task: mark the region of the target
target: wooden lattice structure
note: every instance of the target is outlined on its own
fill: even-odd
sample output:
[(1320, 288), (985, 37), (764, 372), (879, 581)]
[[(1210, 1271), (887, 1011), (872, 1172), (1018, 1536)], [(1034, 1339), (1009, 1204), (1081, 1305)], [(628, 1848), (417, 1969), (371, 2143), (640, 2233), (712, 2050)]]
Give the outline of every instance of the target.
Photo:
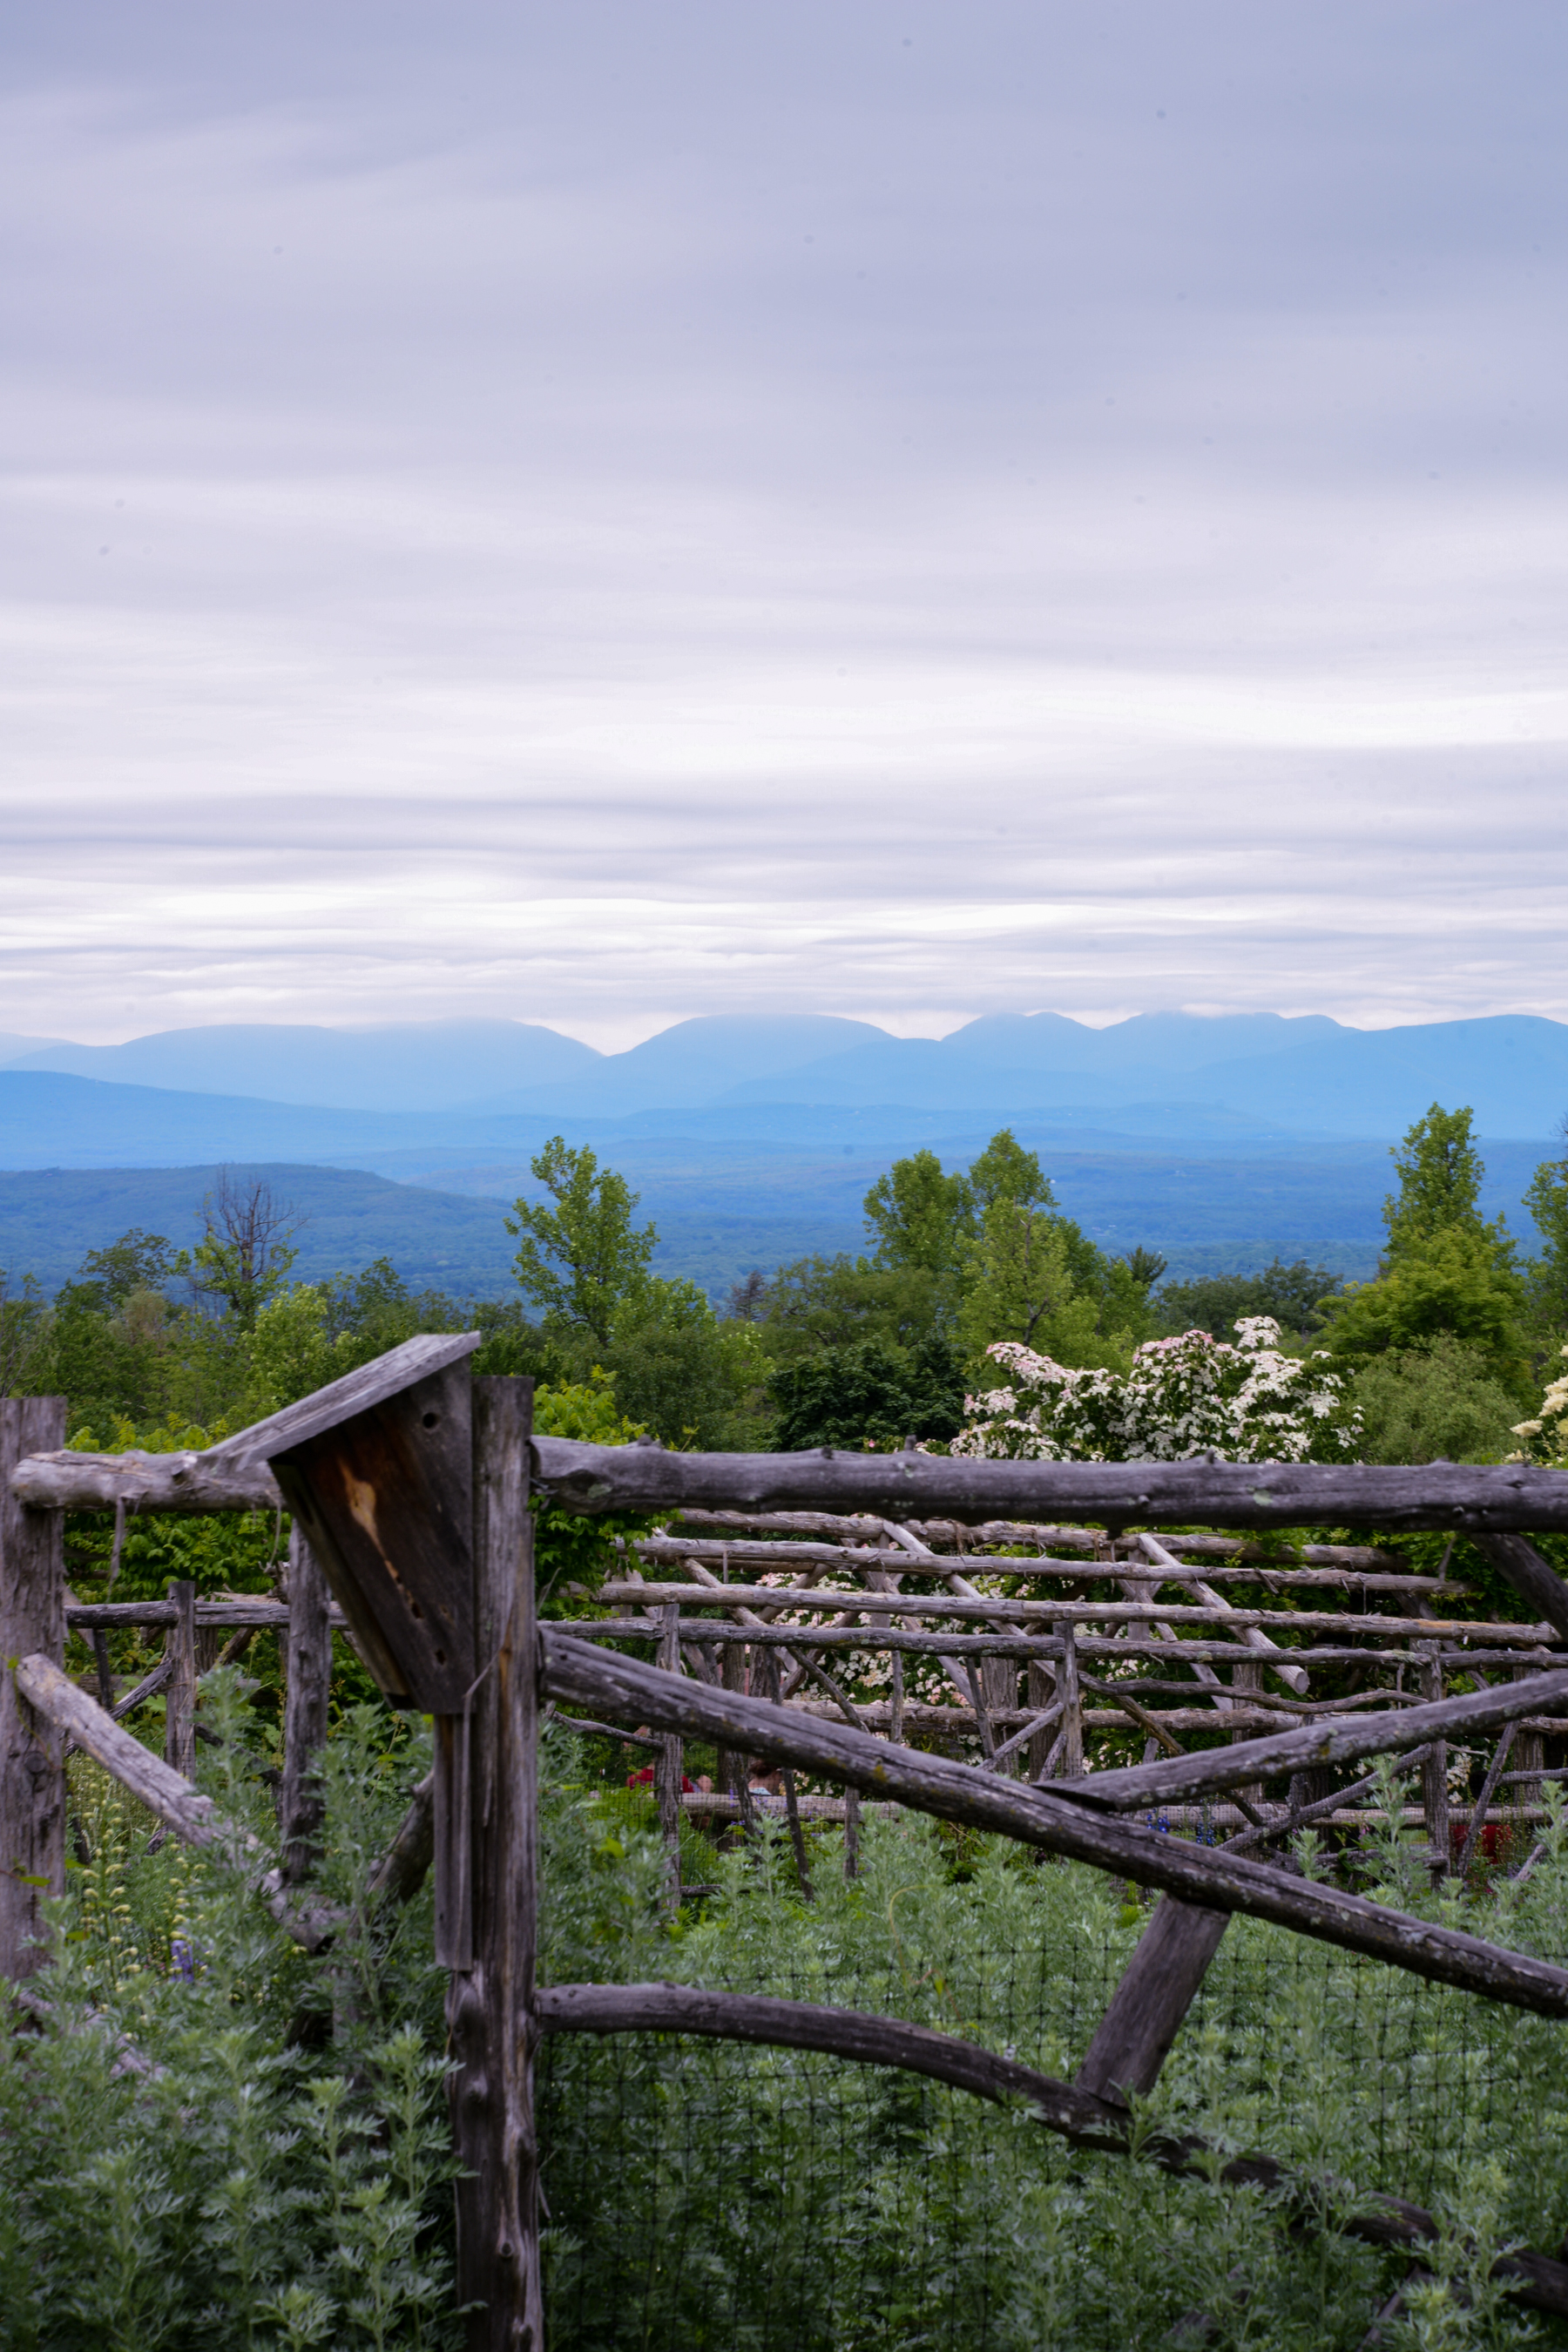
[[(1250, 1852), (1321, 1808), (1302, 1776), (1394, 1750), (1423, 1759), (1433, 1869), (1453, 1858), (1437, 1802), (1445, 1742), (1492, 1728), (1500, 1734), (1460, 1864), (1501, 1781), (1508, 1741), (1568, 1729), (1568, 1591), (1527, 1536), (1568, 1528), (1568, 1476), (1521, 1467), (1392, 1470), (1205, 1463), (1126, 1465), (964, 1462), (921, 1454), (699, 1456), (531, 1437), (528, 1381), (470, 1379), (475, 1336), (416, 1340), (205, 1454), (90, 1456), (64, 1453), (60, 1400), (0, 1403), (0, 1969), (16, 1979), (37, 1964), (37, 1896), (63, 1881), (65, 1741), (85, 1747), (180, 1834), (226, 1852), (293, 1935), (317, 1948), (343, 1926), (310, 1897), (312, 1756), (323, 1742), (331, 1625), (341, 1621), (391, 1699), (434, 1715), (437, 1766), (374, 1878), (375, 1892), (405, 1895), (435, 1855), (437, 1955), (450, 1971), (453, 2138), (460, 2158), (458, 2284), (476, 2348), (542, 2347), (531, 2061), (543, 2032), (672, 2031), (803, 2046), (926, 2074), (991, 2098), (1025, 2100), (1040, 2123), (1089, 2147), (1128, 2149), (1127, 2094), (1150, 2088), (1233, 1913), (1248, 1914), (1495, 2000), (1568, 2019), (1568, 1971), (1303, 1878)], [(535, 1986), (536, 1748), (540, 1705), (658, 1736), (666, 1814), (679, 1803), (679, 1740), (702, 1739), (740, 1763), (713, 1802), (745, 1816), (750, 1757), (1111, 1871), (1162, 1895), (1073, 2084), (928, 2029), (836, 2009), (670, 1986)], [(187, 1586), (124, 1612), (166, 1627), (165, 1659), (137, 1690), (117, 1695), (99, 1654), (97, 1699), (62, 1672), (67, 1622), (91, 1637), (118, 1621), (113, 1605), (69, 1606), (62, 1567), (65, 1513), (282, 1508), (295, 1515), (287, 1602), (198, 1602)], [(218, 1820), (188, 1780), (198, 1644), (258, 1622), (287, 1623), (289, 1657), (281, 1864), (274, 1869)], [(1520, 1594), (1521, 1619), (1491, 1624), (1396, 1611), (1445, 1594), (1366, 1547), (1323, 1547), (1285, 1567), (1247, 1557), (1247, 1531), (1305, 1526), (1464, 1532)], [(540, 1624), (532, 1580), (531, 1490), (572, 1511), (649, 1514), (662, 1524), (605, 1590), (617, 1618)], [(913, 1723), (895, 1687), (879, 1714), (849, 1697), (830, 1664), (842, 1650), (938, 1659), (960, 1702)], [(1100, 1711), (1142, 1732), (1160, 1755), (1085, 1775), (1082, 1731)], [(1237, 1834), (1214, 1847), (1167, 1835), (1137, 1814), (1228, 1798)], [(1513, 2293), (1568, 2314), (1568, 2263), (1521, 2252), (1500, 2266)], [(1282, 1614), (1227, 1603), (1224, 1588), (1268, 1571), (1280, 1595), (1336, 1595), (1340, 1609)], [(1373, 2239), (1416, 2244), (1436, 2227), (1419, 2210), (1382, 2197), (1350, 2225)], [(158, 1686), (167, 1696), (165, 1758), (155, 1759), (116, 1723)], [(1311, 1675), (1354, 1654), (1370, 1682), (1358, 1706), (1310, 1698)], [(955, 1731), (978, 1761), (916, 1750), (909, 1731)], [(1288, 2187), (1272, 2158), (1249, 2155), (1228, 2176)], [(1180, 2170), (1202, 2151), (1159, 2141), (1140, 2153)], [(1181, 1735), (1215, 1726), (1224, 1746), (1184, 1754)], [(1542, 1769), (1537, 1747), (1521, 1761), (1525, 1811)], [(998, 1572), (1039, 1594), (976, 1590)], [(1172, 1532), (1204, 1522), (1239, 1532), (1200, 1539)], [(1482, 1687), (1445, 1696), (1456, 1671)]]

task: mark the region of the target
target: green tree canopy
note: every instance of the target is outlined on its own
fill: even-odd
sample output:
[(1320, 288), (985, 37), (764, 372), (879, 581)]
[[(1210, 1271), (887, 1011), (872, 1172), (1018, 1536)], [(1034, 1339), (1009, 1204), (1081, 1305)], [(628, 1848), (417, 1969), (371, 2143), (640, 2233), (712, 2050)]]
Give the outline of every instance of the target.
[(1495, 1375), (1488, 1355), (1443, 1330), (1419, 1347), (1389, 1350), (1371, 1357), (1355, 1377), (1352, 1393), (1363, 1423), (1359, 1449), (1362, 1459), (1371, 1463), (1419, 1464), (1440, 1458), (1454, 1461), (1497, 1461), (1517, 1447), (1518, 1401)]
[(701, 1291), (690, 1280), (649, 1278), (626, 1296), (616, 1309), (604, 1362), (613, 1377), (617, 1408), (671, 1446), (708, 1451), (752, 1450), (765, 1442), (767, 1360), (756, 1326), (736, 1318), (720, 1320)]
[(1471, 1111), (1447, 1113), (1436, 1105), (1410, 1129), (1394, 1156), (1401, 1188), (1384, 1205), (1388, 1244), (1384, 1270), (1374, 1283), (1351, 1286), (1325, 1305), (1326, 1336), (1336, 1354), (1365, 1358), (1389, 1351), (1420, 1350), (1447, 1334), (1484, 1359), (1489, 1375), (1518, 1393), (1528, 1378), (1523, 1336), (1524, 1292), (1503, 1222), (1482, 1220), (1478, 1202), (1484, 1170), (1471, 1136)]
[(1009, 1129), (999, 1130), (970, 1167), (969, 1179), (977, 1214), (981, 1219), (997, 1202), (1005, 1200), (1021, 1208), (1055, 1210), (1058, 1206), (1050, 1181), (1042, 1171), (1037, 1154), (1019, 1145)]
[(946, 1175), (935, 1153), (925, 1149), (898, 1161), (867, 1192), (864, 1205), (867, 1227), (876, 1239), (876, 1264), (889, 1269), (918, 1269), (936, 1275), (957, 1275), (973, 1229), (974, 1197), (969, 1180), (962, 1174)]
[(774, 1370), (771, 1385), (777, 1415), (774, 1442), (782, 1451), (805, 1451), (825, 1446), (896, 1446), (908, 1437), (948, 1440), (963, 1426), (964, 1390), (958, 1353), (949, 1341), (932, 1334), (906, 1350), (874, 1338), (827, 1349)]
[[(1523, 1201), (1542, 1239), (1542, 1255), (1531, 1263), (1527, 1276), (1532, 1325), (1538, 1344), (1547, 1349), (1568, 1334), (1568, 1155), (1559, 1160), (1543, 1161), (1537, 1168), (1525, 1192)], [(1564, 1133), (1568, 1136), (1568, 1120), (1564, 1120)]]
[(1400, 1181), (1397, 1192), (1384, 1197), (1383, 1214), (1387, 1234), (1386, 1255), (1390, 1267), (1426, 1246), (1440, 1233), (1460, 1230), (1486, 1239), (1504, 1263), (1511, 1259), (1512, 1250), (1501, 1221), (1483, 1221), (1478, 1202), (1486, 1170), (1472, 1136), (1473, 1112), (1468, 1107), (1449, 1113), (1436, 1103), (1408, 1131), (1401, 1146), (1390, 1151)]
[(572, 1149), (557, 1135), (531, 1161), (531, 1173), (544, 1186), (555, 1205), (518, 1200), (505, 1223), (509, 1233), (521, 1239), (513, 1267), (521, 1291), (542, 1309), (545, 1317), (608, 1348), (616, 1311), (644, 1284), (658, 1235), (652, 1224), (637, 1229), (631, 1221), (639, 1198), (615, 1170), (602, 1169), (591, 1148)]
[(1288, 1265), (1278, 1257), (1256, 1274), (1215, 1276), (1164, 1286), (1154, 1301), (1163, 1331), (1173, 1334), (1194, 1328), (1207, 1330), (1215, 1339), (1227, 1339), (1238, 1318), (1268, 1316), (1299, 1339), (1310, 1335), (1320, 1324), (1322, 1302), (1340, 1288), (1340, 1280), (1328, 1268), (1299, 1260)]

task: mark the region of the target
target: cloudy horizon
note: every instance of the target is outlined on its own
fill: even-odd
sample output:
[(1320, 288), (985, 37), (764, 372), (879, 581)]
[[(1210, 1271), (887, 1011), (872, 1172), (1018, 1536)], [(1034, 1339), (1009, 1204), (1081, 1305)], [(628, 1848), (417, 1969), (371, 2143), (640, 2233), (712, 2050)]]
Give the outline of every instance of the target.
[(102, 1042), (209, 1021), (379, 1022), (484, 1013), (541, 1022), (611, 1051), (705, 1012), (827, 1011), (934, 1035), (985, 1012), (1048, 1009), (1098, 1023), (1152, 1010), (1320, 1012), (1361, 1027), (1510, 1011), (1568, 1018), (1563, 934), (1568, 481), (1560, 405), (1565, 247), (1558, 106), (1568, 26), (1543, 6), (1038, 5), (721, 8), (283, 5), (246, 20), (167, 0), (134, 13), (68, 5), (9, 25), (4, 116), (15, 274), (5, 318), (6, 736), (2, 1029)]

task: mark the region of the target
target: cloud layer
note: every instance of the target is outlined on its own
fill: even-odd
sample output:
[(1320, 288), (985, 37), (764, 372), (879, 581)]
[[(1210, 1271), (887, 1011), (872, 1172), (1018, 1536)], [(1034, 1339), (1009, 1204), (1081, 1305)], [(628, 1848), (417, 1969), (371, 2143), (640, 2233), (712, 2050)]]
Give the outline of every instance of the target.
[(139, 12), (70, 5), (13, 28), (4, 122), (19, 263), (0, 321), (13, 449), (0, 565), (6, 733), (0, 1027), (104, 1039), (193, 1021), (515, 1014), (618, 1045), (690, 1012), (825, 1009), (935, 1031), (985, 1010), (1264, 1006), (1373, 1024), (1511, 1009), (1568, 1015), (1563, 937), (1568, 489), (1563, 443), (1563, 158), (1556, 114), (1568, 26), (1539, 6), (1047, 5), (719, 6), (280, 6), (254, 20), (154, 0)]

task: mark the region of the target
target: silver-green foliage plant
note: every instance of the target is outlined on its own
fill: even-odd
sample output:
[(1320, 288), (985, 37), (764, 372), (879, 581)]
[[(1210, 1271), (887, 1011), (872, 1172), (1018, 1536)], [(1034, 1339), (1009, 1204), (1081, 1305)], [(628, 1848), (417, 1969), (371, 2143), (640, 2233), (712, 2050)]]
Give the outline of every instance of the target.
[[(428, 1902), (386, 1922), (366, 1916), (363, 1884), (423, 1765), (417, 1740), (389, 1746), (387, 1716), (365, 1707), (345, 1720), (327, 1752), (331, 1834), (322, 1889), (365, 1926), (311, 1959), (268, 1917), (238, 1873), (155, 1837), (151, 1819), (82, 1758), (72, 1762), (72, 1883), (55, 1912), (53, 1960), (30, 1979), (28, 2005), (0, 2063), (0, 2346), (21, 2352), (153, 2352), (153, 2347), (446, 2347), (460, 2340), (450, 2284), (450, 2178), (438, 1978), (430, 1965)], [(223, 1745), (203, 1748), (204, 1779), (224, 1811), (265, 1836), (276, 1834), (241, 1679), (230, 1670), (205, 1679), (203, 1718)]]
[[(1137, 2105), (1138, 2133), (1199, 2134), (1213, 2153), (1183, 2179), (1146, 2163), (1075, 2150), (1031, 2120), (909, 2075), (795, 2051), (652, 2036), (550, 2040), (540, 2070), (552, 2352), (701, 2347), (727, 2352), (1028, 2352), (1204, 2344), (1266, 2352), (1349, 2352), (1406, 2276), (1409, 2256), (1370, 2247), (1343, 2228), (1380, 2189), (1427, 2204), (1442, 2227), (1389, 2345), (1473, 2347), (1564, 2340), (1489, 2282), (1492, 2261), (1513, 2243), (1554, 2249), (1568, 2216), (1568, 2056), (1563, 2029), (1250, 1921), (1233, 1921), (1153, 2095)], [(858, 1878), (844, 1879), (837, 1832), (819, 1836), (808, 1904), (776, 1823), (751, 1851), (715, 1858), (722, 1895), (672, 1932), (662, 1919), (658, 1842), (606, 1832), (602, 1809), (586, 1789), (557, 1794), (546, 1852), (546, 1973), (555, 1980), (662, 1979), (874, 2011), (959, 2034), (1070, 2080), (1149, 1914), (1103, 1874), (1028, 1858), (1001, 1841), (961, 1840), (911, 1817), (863, 1820)], [(1399, 1823), (1407, 1789), (1391, 1773), (1364, 1875), (1380, 1896), (1557, 1958), (1568, 1939), (1568, 1843), (1556, 1806), (1527, 1885), (1435, 1896)], [(1275, 2200), (1219, 2178), (1229, 2155), (1264, 2149), (1295, 2168), (1300, 2196)]]
[[(657, 2036), (549, 2039), (538, 2057), (552, 2352), (1092, 2352), (1192, 2342), (1270, 2352), (1350, 2352), (1408, 2266), (1343, 2230), (1378, 2189), (1430, 2205), (1442, 2228), (1387, 2342), (1434, 2348), (1563, 2340), (1500, 2294), (1489, 2269), (1508, 2245), (1555, 2246), (1568, 2214), (1568, 2054), (1563, 2029), (1240, 1918), (1232, 1923), (1136, 2133), (1194, 2133), (1209, 2148), (1190, 2177), (1068, 2147), (1019, 2107), (997, 2108), (916, 2077), (806, 2053)], [(73, 1883), (0, 2070), (0, 2344), (8, 2352), (231, 2352), (231, 2347), (455, 2347), (441, 1975), (432, 1966), (428, 1899), (387, 1920), (366, 1908), (364, 1885), (426, 1759), (377, 1709), (343, 1720), (326, 1755), (328, 1838), (318, 1888), (350, 1917), (333, 1949), (306, 1957), (219, 1862), (149, 1842), (152, 1824), (79, 1759), (72, 1768)], [(587, 1781), (577, 1745), (554, 1727), (543, 1741), (542, 1972), (546, 1981), (668, 1979), (872, 2010), (961, 2035), (1070, 2079), (1148, 1916), (1118, 1880), (867, 1808), (857, 1878), (845, 1878), (838, 1832), (816, 1830), (809, 1904), (780, 1823), (704, 1865), (717, 1895), (669, 1919), (660, 1841)], [(1405, 1789), (1389, 1770), (1361, 1878), (1371, 1893), (1558, 1959), (1568, 1947), (1568, 1829), (1556, 1787), (1528, 1882), (1432, 1892), (1401, 1824)], [(203, 1770), (224, 1810), (272, 1835), (242, 1683), (231, 1674), (207, 1678)], [(1262, 2147), (1295, 2168), (1302, 2195), (1277, 2201), (1220, 2178), (1228, 2154)]]

